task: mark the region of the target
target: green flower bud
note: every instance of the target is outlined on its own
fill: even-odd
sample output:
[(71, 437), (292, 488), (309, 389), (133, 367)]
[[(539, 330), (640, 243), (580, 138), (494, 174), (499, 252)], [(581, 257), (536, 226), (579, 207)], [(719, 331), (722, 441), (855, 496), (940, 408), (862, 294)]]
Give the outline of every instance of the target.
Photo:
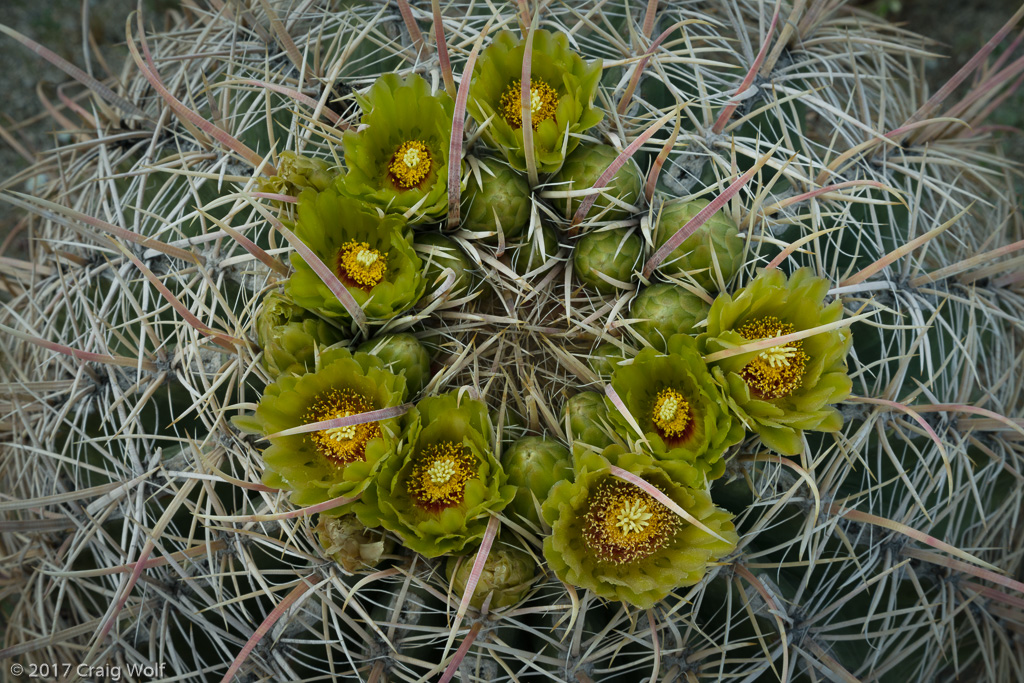
[(636, 441), (643, 437), (659, 465), (678, 481), (692, 487), (705, 488), (707, 480), (718, 478), (724, 473), (725, 463), (722, 457), (726, 449), (742, 440), (744, 433), (743, 425), (731, 415), (719, 388), (708, 371), (692, 337), (680, 334), (670, 337), (666, 355), (649, 348), (641, 350), (630, 365), (619, 366), (612, 375), (611, 385), (642, 432), (638, 433), (618, 408), (608, 400), (609, 417), (619, 433)]
[[(552, 173), (560, 167), (564, 159), (563, 146), (570, 153), (578, 145), (580, 133), (602, 121), (603, 112), (593, 104), (603, 68), (599, 60), (588, 64), (570, 48), (567, 34), (540, 29), (535, 32), (532, 47), (531, 76), (531, 115), (534, 155), (539, 173)], [(526, 170), (526, 155), (522, 128), (521, 81), (525, 41), (509, 31), (501, 31), (479, 57), (471, 82), (467, 111), (478, 124), (489, 121), (483, 135), (488, 145), (503, 152), (512, 166), (521, 171)]]
[(273, 291), (264, 297), (256, 322), (257, 341), (263, 349), (261, 364), (272, 380), (286, 372), (301, 374), (314, 370), (315, 365), (315, 355), (319, 348), (332, 345), (342, 340), (342, 332), (311, 312), (297, 305), (289, 298)]
[(559, 243), (557, 233), (551, 227), (542, 224), (539, 236), (536, 232), (526, 243), (514, 248), (511, 252), (512, 269), (519, 275), (524, 276), (530, 272), (539, 268), (556, 256), (559, 249)]
[(416, 337), (408, 333), (383, 335), (359, 345), (358, 350), (380, 358), (391, 372), (405, 376), (410, 396), (418, 395), (431, 377), (430, 369), (431, 359), (429, 354)]
[(415, 248), (424, 262), (423, 278), (426, 284), (426, 293), (431, 294), (442, 286), (445, 281), (441, 274), (450, 267), (455, 274), (455, 279), (448, 292), (452, 295), (464, 296), (469, 293), (469, 289), (474, 283), (475, 278), (473, 274), (474, 265), (454, 240), (437, 233), (417, 233), (414, 238)]
[(599, 345), (590, 355), (589, 362), (591, 369), (603, 379), (610, 377), (620, 362), (624, 360), (625, 356), (620, 348), (616, 345), (610, 342), (606, 342)]
[[(418, 301), (424, 290), (421, 260), (414, 250), (404, 219), (391, 215), (381, 218), (376, 211), (360, 201), (339, 195), (336, 191), (330, 189), (319, 193), (307, 190), (300, 194), (295, 234), (332, 270), (370, 319), (389, 319), (408, 309)], [(290, 257), (295, 271), (287, 280), (286, 291), (300, 305), (333, 317), (346, 318), (350, 315), (335, 295), (296, 251)]]
[[(544, 540), (543, 552), (549, 566), (563, 582), (589, 590), (606, 599), (624, 601), (647, 610), (677, 588), (696, 584), (705, 576), (709, 564), (733, 552), (738, 541), (731, 514), (715, 507), (707, 491), (681, 486), (646, 456), (629, 452), (619, 446), (611, 446), (600, 454), (582, 452), (575, 482), (564, 481), (554, 487), (543, 507), (544, 518), (552, 528), (552, 534)], [(719, 538), (688, 522), (641, 488), (612, 474), (609, 465), (614, 465), (635, 475), (660, 491)]]
[(513, 240), (518, 237), (529, 222), (532, 202), (528, 182), (522, 175), (503, 163), (489, 161), (485, 170), (481, 169), (479, 182), (475, 174), (471, 175), (464, 196), (464, 216), (462, 227), (470, 231), (496, 233), (486, 241), (496, 244), (499, 223), (506, 242)]
[(338, 181), (337, 187), (347, 195), (372, 204), (389, 213), (402, 214), (419, 205), (411, 222), (415, 224), (442, 218), (448, 212), (448, 160), (454, 103), (444, 91), (432, 95), (427, 81), (415, 73), (404, 77), (389, 73), (380, 77), (364, 96), (357, 97), (363, 112), (361, 122), (366, 128), (344, 132), (343, 140), (348, 173)]
[[(717, 272), (714, 263), (716, 261), (724, 283), (728, 284), (743, 263), (744, 241), (738, 234), (738, 227), (721, 209), (712, 216), (695, 232), (683, 241), (658, 267), (658, 271), (675, 277), (686, 272), (702, 287), (711, 293), (719, 290)], [(672, 202), (664, 205), (655, 232), (656, 247), (660, 247), (692, 218), (711, 202), (704, 200), (693, 200), (686, 202)]]
[(596, 392), (587, 391), (579, 393), (569, 398), (564, 405), (561, 414), (561, 422), (564, 426), (568, 416), (567, 435), (572, 444), (578, 443), (590, 445), (600, 450), (612, 444), (613, 440), (609, 434), (608, 411), (603, 396)]
[[(523, 599), (536, 575), (536, 563), (530, 554), (506, 545), (494, 545), (488, 556), (469, 604), (476, 609), (481, 608), (487, 596), (491, 595), (489, 610), (513, 606)], [(458, 596), (464, 595), (472, 570), (474, 558), (453, 556), (449, 558), (446, 564), (446, 574), (451, 584), (453, 593)]]
[(679, 286), (661, 282), (642, 289), (631, 304), (631, 317), (640, 320), (632, 325), (633, 331), (655, 348), (662, 352), (666, 351), (668, 338), (675, 334), (697, 334), (697, 324), (706, 320), (710, 306), (703, 299)]
[(380, 561), (383, 555), (391, 551), (394, 542), (380, 531), (369, 529), (359, 522), (353, 514), (336, 517), (321, 514), (314, 530), (323, 549), (324, 556), (340, 564), (347, 572), (352, 573), (365, 569), (375, 567)]
[(515, 487), (507, 485), (506, 473), (493, 455), (491, 426), (486, 407), (482, 402), (452, 393), (421, 399), (411, 415), (410, 425), (396, 454), (384, 462), (374, 486), (367, 489), (353, 510), (366, 526), (382, 526), (400, 535), (405, 546), (427, 557), (463, 552), (483, 538), (491, 514), (502, 510), (515, 497)]
[(339, 174), (337, 167), (325, 160), (301, 155), (291, 151), (284, 151), (279, 154), (278, 175), (268, 178), (258, 179), (259, 191), (293, 196), (297, 196), (305, 189), (310, 188), (318, 192), (329, 188)]
[[(362, 424), (270, 438), (270, 446), (261, 454), (266, 468), (262, 479), (266, 485), (291, 491), (291, 501), (297, 506), (310, 506), (338, 497), (356, 497), (371, 484), (380, 465), (394, 451), (407, 419), (403, 416)], [(407, 395), (405, 378), (386, 371), (380, 359), (364, 353), (352, 353), (337, 346), (321, 353), (319, 370), (302, 375), (284, 374), (266, 388), (254, 415), (235, 416), (231, 422), (244, 431), (267, 436), (302, 425), (402, 405)], [(332, 509), (331, 514), (342, 514), (350, 510), (351, 503)]]
[[(710, 363), (715, 379), (725, 390), (731, 409), (752, 429), (757, 431), (766, 446), (785, 455), (798, 455), (803, 449), (802, 432), (806, 430), (831, 432), (839, 430), (844, 422), (841, 413), (831, 406), (848, 398), (853, 385), (847, 374), (846, 357), (852, 340), (849, 328), (839, 328), (775, 347), (729, 357)], [(843, 318), (842, 302), (837, 298), (827, 305), (824, 301), (831, 283), (814, 275), (810, 268), (799, 268), (789, 279), (778, 269), (762, 270), (750, 284), (731, 295), (720, 294), (711, 306), (706, 332), (697, 339), (702, 353), (710, 354), (756, 341), (837, 322)]]
[[(589, 143), (579, 146), (566, 160), (560, 171), (552, 178), (554, 191), (578, 191), (590, 189), (620, 153), (609, 145)], [(629, 159), (606, 184), (605, 188), (596, 200), (588, 215), (591, 220), (618, 221), (628, 219), (633, 212), (621, 205), (636, 205), (641, 195), (644, 182), (643, 176), (633, 160)], [(554, 201), (556, 207), (568, 220), (573, 217), (585, 196), (559, 198)]]
[(508, 482), (517, 487), (517, 492), (511, 506), (513, 511), (536, 526), (539, 526), (539, 504), (544, 501), (551, 487), (558, 481), (572, 478), (572, 466), (570, 453), (563, 445), (552, 439), (533, 436), (528, 436), (515, 441), (504, 453), (502, 458), (503, 466), (508, 475)]
[(642, 239), (629, 229), (614, 229), (610, 230), (591, 231), (581, 237), (574, 247), (574, 268), (580, 280), (603, 294), (611, 294), (619, 291), (619, 287), (603, 279), (603, 275), (618, 281), (628, 283), (638, 262), (642, 252)]

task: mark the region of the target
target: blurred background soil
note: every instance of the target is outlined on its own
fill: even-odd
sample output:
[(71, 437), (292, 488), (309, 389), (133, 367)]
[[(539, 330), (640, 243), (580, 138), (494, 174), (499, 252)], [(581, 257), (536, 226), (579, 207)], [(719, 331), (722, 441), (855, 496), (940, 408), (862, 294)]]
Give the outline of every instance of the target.
[[(118, 75), (128, 51), (123, 47), (126, 17), (136, 8), (136, 0), (0, 0), (0, 22), (39, 42), (80, 67), (87, 68), (82, 47), (84, 36), (91, 36), (112, 71)], [(55, 87), (70, 80), (60, 71), (10, 37), (0, 33), (0, 139), (0, 157), (0, 180), (6, 180), (26, 168), (33, 153), (53, 145), (56, 132), (44, 109), (36, 90), (38, 86), (51, 101), (57, 101)], [(886, 17), (936, 41), (934, 51), (948, 56), (931, 60), (928, 65), (928, 77), (933, 91), (960, 68), (1005, 22), (1020, 6), (1019, 0), (851, 0), (854, 4)], [(25, 253), (24, 235), (10, 235), (17, 223), (18, 216), (6, 206), (0, 209), (0, 256), (17, 256)], [(1024, 94), (1019, 93), (1008, 99), (994, 116), (992, 123), (1024, 128)], [(167, 11), (179, 6), (179, 0), (143, 0), (143, 5), (148, 31), (163, 25)], [(92, 57), (91, 73), (102, 80), (109, 74), (102, 60)], [(1018, 140), (1011, 158), (1020, 158), (1024, 148)], [(83, 8), (87, 9), (87, 21), (83, 23)]]

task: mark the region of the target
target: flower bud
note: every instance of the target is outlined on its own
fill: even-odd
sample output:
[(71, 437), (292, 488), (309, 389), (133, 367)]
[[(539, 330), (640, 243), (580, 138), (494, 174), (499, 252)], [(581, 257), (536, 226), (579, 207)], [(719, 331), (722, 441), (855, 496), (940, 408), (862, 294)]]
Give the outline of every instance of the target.
[(528, 436), (515, 441), (504, 453), (502, 459), (509, 483), (517, 487), (517, 492), (511, 506), (512, 510), (535, 525), (539, 525), (538, 504), (543, 503), (551, 487), (560, 480), (573, 478), (570, 453), (563, 445), (552, 439), (533, 436)]
[[(687, 273), (702, 287), (711, 293), (719, 290), (716, 262), (723, 281), (727, 284), (743, 263), (744, 240), (738, 236), (738, 227), (721, 209), (709, 218), (698, 230), (688, 237), (659, 265), (658, 270), (665, 274), (674, 276)], [(694, 200), (686, 202), (675, 202), (664, 205), (655, 233), (656, 247), (660, 247), (692, 218), (710, 203), (706, 200)]]
[(652, 346), (662, 352), (666, 350), (668, 338), (675, 334), (697, 334), (696, 325), (706, 319), (710, 306), (703, 299), (679, 286), (662, 282), (642, 289), (632, 303), (630, 317), (641, 320), (632, 324), (632, 329)]
[(365, 342), (358, 347), (358, 351), (366, 352), (381, 359), (393, 374), (404, 374), (410, 396), (418, 394), (430, 379), (430, 355), (416, 337), (408, 333), (401, 333), (381, 336)]
[(574, 266), (577, 275), (582, 282), (589, 285), (602, 294), (610, 294), (620, 291), (618, 287), (602, 278), (602, 275), (621, 282), (629, 282), (642, 252), (642, 242), (639, 236), (627, 229), (615, 229), (589, 232), (579, 239), (574, 248)]
[[(553, 178), (555, 191), (580, 191), (592, 188), (611, 163), (619, 156), (619, 152), (609, 145), (599, 144), (583, 144), (568, 156), (560, 171)], [(643, 177), (633, 160), (629, 158), (606, 184), (587, 215), (592, 219), (603, 221), (616, 221), (628, 219), (632, 212), (621, 204), (636, 205), (643, 189)], [(575, 196), (555, 199), (555, 207), (569, 220), (574, 216), (585, 196)]]

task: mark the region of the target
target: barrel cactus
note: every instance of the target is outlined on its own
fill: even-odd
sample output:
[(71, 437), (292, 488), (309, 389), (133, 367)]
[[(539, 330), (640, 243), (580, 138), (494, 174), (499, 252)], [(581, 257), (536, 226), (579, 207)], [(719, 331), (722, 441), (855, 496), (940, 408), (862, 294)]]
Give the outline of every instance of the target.
[[(536, 3), (196, 0), (161, 19), (135, 15), (127, 25), (128, 64), (106, 79), (98, 59), (80, 71), (27, 37), (1, 26), (3, 34), (62, 66), (73, 80), (49, 109), (64, 135), (27, 170), (0, 185), (0, 195), (31, 240), (28, 255), (0, 254), (0, 605), (4, 672), (71, 664), (82, 678), (203, 680), (482, 681), (1012, 681), (1024, 670), (1022, 312), (1020, 177), (1001, 149), (1010, 132), (989, 118), (1017, 85), (1024, 66), (1009, 41), (1022, 9), (949, 84), (931, 94), (921, 75), (930, 52), (923, 38), (842, 2), (709, 0)], [(580, 170), (562, 166), (597, 148)]]

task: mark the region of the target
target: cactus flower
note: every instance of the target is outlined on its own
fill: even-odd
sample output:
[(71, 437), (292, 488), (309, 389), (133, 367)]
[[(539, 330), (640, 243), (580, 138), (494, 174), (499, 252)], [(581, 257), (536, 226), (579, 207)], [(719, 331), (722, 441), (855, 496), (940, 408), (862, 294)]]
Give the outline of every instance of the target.
[(291, 196), (298, 196), (303, 190), (310, 188), (316, 191), (323, 191), (330, 187), (338, 175), (337, 168), (325, 160), (301, 155), (291, 151), (282, 151), (279, 156), (278, 175), (257, 181), (262, 192), (281, 194)]
[[(844, 422), (841, 414), (833, 405), (847, 398), (853, 386), (846, 370), (846, 356), (851, 344), (850, 330), (840, 328), (762, 350), (730, 357), (711, 363), (711, 370), (719, 384), (724, 388), (731, 408), (749, 427), (757, 432), (767, 447), (785, 455), (798, 455), (802, 450), (802, 432), (806, 430), (831, 432), (839, 430)], [(815, 276), (810, 268), (800, 268), (788, 278), (778, 269), (762, 270), (750, 284), (731, 295), (720, 294), (709, 311), (707, 331), (698, 338), (701, 351), (709, 354), (755, 341), (809, 329), (841, 320), (843, 314), (842, 301), (824, 302), (829, 286), (829, 281)]]
[[(612, 375), (611, 385), (643, 433), (649, 448), (658, 464), (677, 480), (691, 487), (705, 487), (705, 481), (719, 477), (724, 473), (725, 463), (722, 457), (726, 449), (742, 440), (744, 433), (743, 425), (730, 414), (720, 389), (708, 371), (692, 337), (674, 334), (668, 341), (666, 355), (649, 348), (639, 352), (630, 365), (619, 366)], [(636, 441), (640, 437), (621, 412), (609, 401), (609, 417), (620, 433)]]
[(454, 103), (446, 93), (431, 94), (429, 84), (421, 76), (413, 74), (403, 77), (391, 73), (381, 76), (365, 94), (357, 98), (363, 112), (361, 122), (365, 127), (358, 131), (347, 131), (343, 138), (348, 173), (338, 180), (338, 188), (350, 196), (375, 205), (388, 213), (404, 214), (418, 204), (411, 222), (415, 224), (439, 219), (447, 213), (448, 156), (453, 116)]
[[(573, 151), (578, 144), (578, 134), (593, 127), (603, 119), (603, 111), (592, 106), (602, 71), (601, 61), (587, 63), (569, 47), (568, 36), (538, 29), (534, 35), (531, 64), (530, 109), (536, 167), (541, 174), (555, 172), (562, 164), (565, 153)], [(525, 42), (508, 31), (501, 31), (478, 60), (471, 83), (467, 111), (480, 126), (490, 119), (483, 133), (486, 143), (505, 154), (511, 166), (521, 171), (527, 169), (522, 127), (521, 83)]]
[(419, 400), (400, 448), (384, 462), (374, 486), (367, 490), (353, 509), (366, 526), (383, 526), (399, 535), (407, 547), (427, 557), (462, 552), (483, 537), (491, 514), (501, 511), (515, 496), (515, 487), (507, 485), (506, 474), (494, 456), (490, 423), (486, 407), (482, 402), (463, 397), (459, 402), (457, 392)]
[[(234, 417), (234, 424), (245, 431), (266, 436), (302, 425), (402, 405), (406, 396), (406, 379), (385, 370), (382, 360), (364, 353), (352, 354), (344, 348), (332, 348), (321, 354), (319, 369), (302, 375), (285, 374), (266, 388), (254, 415)], [(404, 416), (349, 426), (272, 438), (262, 457), (266, 467), (262, 481), (269, 486), (291, 490), (291, 501), (298, 506), (309, 506), (342, 496), (356, 497), (369, 486), (380, 463), (394, 448), (404, 422)], [(351, 508), (349, 504), (333, 510), (339, 514)]]
[[(382, 217), (359, 201), (342, 196), (332, 190), (316, 193), (308, 189), (300, 195), (295, 233), (334, 272), (369, 318), (384, 319), (391, 318), (413, 306), (423, 293), (425, 285), (422, 273), (422, 262), (413, 247), (411, 236), (403, 219), (395, 216)], [(298, 304), (329, 316), (344, 318), (349, 315), (342, 304), (301, 256), (293, 252), (290, 259), (296, 270), (287, 281), (286, 291)]]
[[(708, 492), (679, 484), (646, 456), (629, 452), (619, 446), (610, 446), (600, 455), (588, 452), (581, 453), (575, 482), (564, 481), (554, 486), (543, 507), (544, 518), (552, 528), (552, 534), (544, 540), (543, 553), (550, 567), (562, 582), (591, 590), (600, 597), (627, 602), (646, 610), (677, 588), (698, 583), (707, 572), (708, 565), (733, 551), (738, 541), (730, 513), (714, 507)], [(608, 465), (614, 465), (639, 477), (660, 491), (694, 518), (720, 536), (722, 540), (689, 523), (643, 489), (612, 474)]]

